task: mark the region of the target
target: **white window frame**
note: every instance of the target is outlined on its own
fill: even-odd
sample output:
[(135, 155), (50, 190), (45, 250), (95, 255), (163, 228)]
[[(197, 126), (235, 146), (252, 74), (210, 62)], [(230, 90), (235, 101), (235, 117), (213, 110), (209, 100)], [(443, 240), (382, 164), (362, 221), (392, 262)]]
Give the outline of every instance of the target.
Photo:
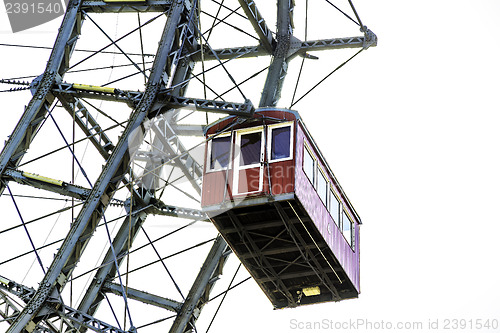
[[(316, 169), (318, 170), (316, 173), (316, 192), (320, 198), (320, 200), (328, 211), (328, 199), (331, 186), (330, 183), (329, 178), (326, 173), (321, 167), (318, 162), (317, 164), (316, 162)], [(326, 195), (324, 199), (325, 201), (322, 200), (319, 191), (319, 181), (320, 177), (323, 177), (326, 183)]]
[[(341, 214), (343, 210), (343, 207), (340, 199), (335, 192), (333, 187), (330, 183), (328, 205), (327, 209), (330, 215), (334, 221), (335, 225), (340, 229), (341, 225)], [(335, 218), (332, 214), (331, 208), (332, 200), (335, 200), (338, 205), (337, 215)]]
[[(263, 157), (264, 151), (264, 140), (265, 142), (264, 133), (264, 126), (259, 126), (255, 127), (237, 130), (235, 131), (236, 135), (235, 146), (239, 149), (234, 149), (235, 156), (234, 160), (235, 168), (241, 169), (254, 168), (258, 166), (263, 162), (264, 156)], [(260, 162), (244, 166), (240, 166), (241, 142), (241, 136), (248, 134), (256, 133), (261, 131), (261, 141)]]
[[(304, 140), (303, 148), (302, 165), (302, 170), (304, 173), (306, 177), (311, 183), (314, 189), (316, 189), (316, 185), (317, 177), (316, 172), (317, 166), (316, 168), (317, 164), (318, 163), (314, 153), (313, 154), (312, 150)], [(304, 168), (306, 150), (307, 150), (311, 157), (313, 161), (313, 171), (312, 169), (313, 176), (312, 174), (313, 179), (310, 179), (306, 172)]]
[[(267, 129), (267, 150), (268, 162), (271, 163), (284, 161), (291, 160), (293, 159), (294, 151), (293, 153), (294, 133), (294, 123), (295, 122), (291, 121), (289, 122), (281, 123), (277, 124), (269, 125)], [(290, 138), (289, 157), (278, 159), (271, 159), (272, 155), (272, 130), (275, 129), (279, 128), (283, 128), (284, 127), (290, 127)]]
[[(206, 166), (206, 173), (208, 173), (227, 170), (231, 169), (232, 165), (233, 145), (232, 132), (225, 132), (227, 133), (222, 133), (216, 136), (212, 139), (211, 138), (210, 143), (207, 148)], [(211, 162), (212, 145), (213, 139), (217, 138), (221, 138), (222, 137), (230, 137), (229, 148), (229, 156), (228, 167), (225, 167), (213, 169), (210, 168)]]
[[(350, 247), (354, 252), (355, 242), (355, 229), (354, 222), (348, 211), (343, 208), (345, 207), (342, 207), (342, 221), (341, 230), (342, 234)], [(348, 224), (349, 222), (350, 234), (350, 239), (347, 239), (346, 235), (344, 233), (344, 215), (347, 216)]]

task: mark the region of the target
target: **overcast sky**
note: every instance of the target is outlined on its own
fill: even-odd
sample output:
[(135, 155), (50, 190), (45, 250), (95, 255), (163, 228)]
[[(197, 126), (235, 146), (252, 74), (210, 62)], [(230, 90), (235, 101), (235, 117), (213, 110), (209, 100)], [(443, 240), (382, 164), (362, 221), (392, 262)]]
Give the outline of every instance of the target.
[[(405, 322), (421, 322), (426, 332), (430, 321), (438, 321), (442, 332), (447, 320), (500, 320), (500, 271), (498, 261), (500, 250), (500, 156), (499, 106), (500, 46), (498, 35), (500, 28), (500, 2), (493, 0), (445, 0), (437, 1), (357, 0), (355, 5), (363, 21), (379, 38), (378, 46), (362, 53), (296, 106), (327, 160), (362, 219), (361, 238), (361, 294), (359, 299), (274, 312), (271, 305), (253, 282), (246, 283), (235, 293), (229, 295), (212, 330), (220, 332), (295, 332), (310, 322), (367, 320), (374, 324)], [(48, 56), (47, 52), (0, 47), (0, 79), (43, 71)], [(0, 42), (51, 46), (59, 24), (58, 20), (22, 33), (12, 34), (3, 7), (0, 16)], [(28, 101), (23, 93), (0, 93), (3, 119), (0, 123), (0, 140), (7, 139)], [(496, 330), (476, 330), (468, 326), (459, 332), (492, 332)], [(344, 37), (333, 32), (331, 37)]]

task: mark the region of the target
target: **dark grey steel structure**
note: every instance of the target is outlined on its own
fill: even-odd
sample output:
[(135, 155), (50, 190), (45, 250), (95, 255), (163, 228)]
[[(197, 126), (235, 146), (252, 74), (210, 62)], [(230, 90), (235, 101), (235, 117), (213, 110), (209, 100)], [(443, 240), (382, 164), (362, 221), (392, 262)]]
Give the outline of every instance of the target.
[[(128, 1), (70, 0), (68, 7), (45, 70), (31, 85), (33, 95), (16, 127), (5, 144), (0, 156), (0, 194), (9, 195), (9, 183), (21, 184), (81, 201), (78, 212), (38, 286), (26, 286), (10, 278), (9, 273), (0, 269), (0, 316), (11, 325), (6, 332), (83, 332), (89, 330), (99, 332), (136, 332), (135, 326), (123, 327), (107, 323), (97, 317), (96, 312), (109, 293), (121, 296), (126, 300), (134, 300), (173, 312), (175, 317), (169, 332), (192, 332), (201, 310), (210, 297), (210, 292), (221, 274), (230, 250), (221, 236), (217, 236), (188, 294), (180, 301), (130, 288), (125, 292), (122, 282), (116, 283), (117, 272), (149, 214), (163, 215), (198, 220), (207, 219), (200, 210), (169, 205), (168, 199), (158, 197), (155, 192), (157, 179), (153, 175), (159, 163), (139, 149), (145, 138), (143, 128), (155, 118), (151, 129), (156, 135), (151, 145), (158, 148), (162, 153), (190, 184), (195, 193), (200, 194), (202, 167), (179, 139), (180, 135), (200, 133), (204, 125), (186, 125), (179, 120), (179, 108), (190, 108), (197, 111), (235, 115), (242, 119), (252, 116), (256, 106), (242, 94), (241, 100), (231, 102), (218, 98), (213, 100), (200, 96), (185, 97), (188, 85), (193, 78), (194, 65), (203, 61), (215, 61), (222, 66), (226, 61), (252, 57), (267, 56), (271, 59), (258, 107), (273, 107), (279, 101), (289, 62), (296, 56), (311, 57), (307, 52), (346, 48), (366, 49), (377, 44), (376, 36), (358, 21), (362, 32), (362, 36), (308, 41), (299, 41), (293, 34), (293, 0), (277, 0), (277, 29), (275, 34), (267, 25), (254, 1), (238, 0), (239, 15), (245, 15), (253, 27), (256, 45), (238, 45), (238, 41), (231, 41), (232, 46), (225, 48), (210, 48), (207, 33), (200, 31), (198, 19), (203, 10), (201, 0), (160, 0)], [(71, 69), (70, 62), (82, 33), (83, 21), (92, 21), (93, 14), (130, 13), (163, 13), (167, 18), (151, 68), (147, 72), (140, 62), (132, 62), (138, 71), (147, 80), (143, 91), (84, 88), (64, 81), (64, 76)], [(39, 129), (51, 115), (51, 109), (57, 104), (63, 108), (103, 159), (103, 166), (97, 179), (87, 187), (25, 173), (20, 166), (26, 153), (35, 140), (44, 140), (36, 136)], [(103, 218), (108, 207), (115, 203), (124, 206), (128, 214), (123, 220), (100, 264), (96, 268), (80, 302), (73, 308), (65, 304), (61, 295), (68, 284), (98, 226), (108, 222)], [(87, 108), (83, 100), (107, 101), (129, 105), (131, 111), (118, 140), (109, 137), (106, 130)], [(139, 182), (130, 167), (131, 158), (147, 160), (144, 175)], [(114, 193), (123, 186), (129, 190), (129, 200), (113, 200)], [(216, 18), (214, 24), (224, 24), (225, 18)], [(12, 296), (22, 301), (17, 303), (12, 300)]]

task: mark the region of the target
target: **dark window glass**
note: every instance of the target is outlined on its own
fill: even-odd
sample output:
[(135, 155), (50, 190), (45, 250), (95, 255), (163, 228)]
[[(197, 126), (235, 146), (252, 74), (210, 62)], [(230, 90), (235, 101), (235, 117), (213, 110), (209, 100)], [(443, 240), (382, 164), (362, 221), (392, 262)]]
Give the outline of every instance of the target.
[(324, 203), (325, 207), (327, 203), (328, 187), (328, 183), (325, 177), (322, 172), (318, 169), (318, 181), (317, 192), (321, 200)]
[(314, 179), (314, 175), (315, 165), (314, 160), (311, 154), (308, 149), (304, 146), (304, 153), (303, 168), (306, 175), (314, 186), (315, 184)]
[(212, 146), (210, 160), (210, 170), (225, 168), (229, 165), (230, 147), (230, 142), (231, 136), (227, 136), (225, 137), (219, 137), (212, 139)]
[(283, 159), (290, 157), (290, 135), (291, 127), (287, 125), (286, 127), (274, 128), (271, 131), (271, 160)]
[(241, 144), (240, 151), (241, 149), (240, 160), (240, 166), (255, 164), (260, 163), (261, 147), (261, 132), (252, 133), (241, 135)]
[(340, 204), (336, 196), (330, 188), (330, 194), (329, 207), (328, 207), (330, 214), (337, 226), (339, 226), (339, 225)]

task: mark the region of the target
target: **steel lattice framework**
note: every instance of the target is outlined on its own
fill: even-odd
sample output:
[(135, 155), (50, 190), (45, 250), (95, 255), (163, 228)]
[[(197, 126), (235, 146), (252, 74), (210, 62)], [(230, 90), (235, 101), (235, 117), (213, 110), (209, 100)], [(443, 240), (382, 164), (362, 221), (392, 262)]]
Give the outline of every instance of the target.
[[(191, 332), (230, 254), (230, 249), (220, 235), (210, 241), (211, 247), (187, 294), (179, 301), (135, 288), (123, 282), (118, 269), (124, 264), (142, 230), (148, 215), (160, 215), (196, 221), (206, 220), (206, 216), (199, 209), (168, 204), (169, 196), (162, 196), (165, 184), (175, 186), (175, 181), (165, 181), (158, 171), (166, 165), (189, 185), (192, 197), (200, 196), (202, 163), (193, 156), (193, 151), (180, 140), (183, 135), (200, 135), (204, 124), (186, 124), (182, 119), (183, 110), (193, 110), (212, 114), (235, 115), (243, 119), (252, 116), (256, 106), (243, 94), (234, 101), (226, 101), (207, 84), (209, 69), (204, 68), (200, 74), (194, 74), (194, 67), (207, 63), (224, 69), (235, 90), (241, 89), (225, 65), (247, 58), (266, 57), (272, 59), (265, 71), (266, 76), (258, 107), (276, 106), (280, 98), (290, 61), (295, 57), (314, 58), (309, 52), (350, 48), (366, 49), (377, 44), (376, 36), (358, 20), (363, 36), (302, 41), (294, 36), (293, 14), (294, 0), (277, 0), (276, 32), (270, 29), (253, 0), (238, 0), (232, 13), (236, 12), (251, 25), (256, 46), (237, 45), (239, 40), (229, 40), (234, 45), (224, 48), (211, 47), (208, 39), (211, 31), (201, 32), (200, 18), (205, 15), (213, 19), (212, 27), (226, 22), (230, 14), (223, 18), (207, 14), (199, 0), (164, 0), (126, 1), (70, 0), (44, 72), (30, 84), (32, 97), (0, 154), (0, 192), (5, 200), (12, 198), (16, 207), (15, 187), (64, 196), (73, 202), (71, 209), (75, 214), (47, 269), (40, 264), (43, 274), (36, 287), (23, 285), (0, 266), (0, 315), (9, 325), (7, 332), (82, 332), (88, 330), (99, 332), (137, 332), (130, 317), (127, 326), (107, 323), (114, 316), (101, 317), (98, 311), (102, 302), (109, 302), (108, 295), (116, 295), (127, 313), (130, 299), (173, 313), (170, 332)], [(71, 181), (60, 181), (25, 171), (25, 158), (35, 142), (45, 140), (38, 134), (54, 116), (56, 106), (63, 110), (84, 141), (90, 143), (102, 160), (93, 178), (84, 186)], [(68, 82), (66, 78), (75, 66), (73, 56), (77, 51), (77, 42), (84, 37), (83, 21), (96, 26), (119, 52), (127, 58), (145, 83), (141, 89), (106, 88)], [(166, 17), (156, 53), (147, 70), (142, 52), (142, 62), (133, 60), (129, 54), (95, 22), (95, 15), (147, 14)], [(82, 296), (74, 308), (68, 305), (67, 294), (77, 269), (95, 234), (105, 227), (110, 241), (100, 263), (91, 268), (91, 280), (83, 289)], [(131, 112), (122, 120), (107, 128), (96, 115), (92, 102), (101, 103), (111, 109), (116, 105), (123, 105)], [(118, 229), (111, 233), (106, 229), (111, 222), (106, 213), (117, 205), (126, 211), (123, 217), (114, 219)], [(201, 84), (205, 94), (186, 97), (191, 80)], [(75, 138), (63, 147), (71, 152), (73, 168), (80, 163), (74, 154)], [(225, 4), (212, 1), (212, 6), (228, 10)], [(135, 162), (142, 164), (142, 173), (130, 166)], [(28, 253), (37, 255), (41, 249), (34, 246)], [(208, 89), (214, 96), (213, 100), (206, 97)], [(117, 127), (120, 135), (109, 134)], [(143, 150), (145, 142), (152, 148)], [(153, 241), (146, 235), (151, 246)], [(97, 111), (106, 111), (104, 106)]]

